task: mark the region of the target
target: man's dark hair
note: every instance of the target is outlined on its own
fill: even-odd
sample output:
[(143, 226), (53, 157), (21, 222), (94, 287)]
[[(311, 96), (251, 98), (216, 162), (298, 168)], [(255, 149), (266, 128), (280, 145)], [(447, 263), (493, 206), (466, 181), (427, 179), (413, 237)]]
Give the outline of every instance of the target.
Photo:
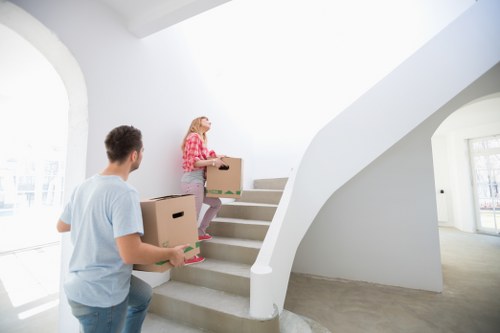
[(131, 126), (126, 125), (122, 125), (111, 130), (108, 134), (105, 140), (106, 153), (110, 162), (117, 162), (121, 163), (125, 161), (129, 154), (134, 151), (134, 150), (138, 152), (142, 149), (143, 145), (142, 140), (142, 134), (140, 130)]

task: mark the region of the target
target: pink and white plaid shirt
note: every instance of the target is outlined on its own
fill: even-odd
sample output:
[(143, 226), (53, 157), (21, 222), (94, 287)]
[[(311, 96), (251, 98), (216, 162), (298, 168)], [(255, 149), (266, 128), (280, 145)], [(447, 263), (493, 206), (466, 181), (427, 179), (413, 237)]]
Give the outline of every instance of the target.
[(206, 160), (210, 157), (216, 157), (216, 153), (212, 150), (208, 150), (203, 141), (197, 133), (192, 133), (187, 136), (183, 154), (183, 164), (182, 164), (184, 172), (189, 172), (195, 170), (200, 170), (205, 168), (198, 168), (194, 166), (195, 162), (199, 160)]

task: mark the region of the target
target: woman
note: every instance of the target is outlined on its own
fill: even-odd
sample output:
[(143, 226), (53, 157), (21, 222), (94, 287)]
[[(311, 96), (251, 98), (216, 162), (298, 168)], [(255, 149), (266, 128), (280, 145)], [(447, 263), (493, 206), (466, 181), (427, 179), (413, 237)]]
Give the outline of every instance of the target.
[[(197, 215), (198, 219), (203, 203), (211, 206), (205, 213), (198, 229), (199, 241), (208, 240), (212, 238), (206, 231), (212, 219), (215, 217), (221, 206), (221, 200), (217, 198), (206, 197), (205, 193), (206, 167), (219, 167), (226, 164), (221, 160), (224, 155), (218, 155), (212, 150), (208, 150), (206, 133), (211, 127), (211, 123), (207, 117), (202, 116), (193, 120), (182, 143), (183, 161), (183, 175), (181, 179), (181, 185), (182, 191), (186, 194), (192, 194), (195, 196)], [(185, 261), (185, 265), (203, 262), (205, 259), (199, 255)]]

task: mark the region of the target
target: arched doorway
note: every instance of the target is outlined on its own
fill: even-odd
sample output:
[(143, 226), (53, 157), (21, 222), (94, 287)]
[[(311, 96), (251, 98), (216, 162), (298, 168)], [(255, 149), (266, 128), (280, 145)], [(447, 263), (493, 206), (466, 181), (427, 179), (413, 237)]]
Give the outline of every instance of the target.
[(500, 93), (495, 93), (475, 100), (458, 109), (443, 121), (432, 137), (438, 216), (439, 224), (445, 226), (451, 226), (463, 231), (472, 232), (481, 232), (493, 234), (498, 234), (498, 228), (490, 221), (493, 213), (497, 217), (496, 208), (499, 199), (497, 193), (484, 192), (486, 188), (494, 183), (496, 178), (500, 179), (499, 161), (489, 165), (488, 170), (485, 170), (486, 164), (485, 156), (492, 156), (488, 161), (495, 161), (500, 158), (500, 154), (488, 154), (496, 149), (476, 149), (475, 147), (484, 147), (485, 142), (500, 134)]
[(53, 231), (53, 223), (61, 208), (65, 169), (68, 108), (67, 94), (60, 78), (48, 61), (28, 42), (12, 30), (0, 23), (0, 38), (5, 47), (0, 54), (0, 94), (0, 109), (2, 109), (2, 120), (0, 124), (0, 139), (3, 144), (0, 147), (0, 221), (3, 231), (0, 237), (0, 253), (4, 253), (38, 247), (59, 241), (60, 237)]
[[(51, 65), (60, 78), (65, 89), (68, 103), (67, 114), (67, 146), (71, 148), (67, 150), (65, 163), (66, 169), (63, 188), (63, 202), (67, 201), (72, 189), (85, 178), (85, 173), (88, 127), (87, 92), (84, 78), (78, 63), (66, 47), (53, 33), (37, 20), (20, 8), (8, 2), (0, 2), (0, 23), (20, 36), (32, 45)], [(63, 235), (61, 246), (61, 275), (65, 275), (71, 247), (68, 235)], [(66, 302), (64, 293), (60, 292), (59, 296), (60, 302), (58, 318), (72, 318), (69, 307)], [(65, 332), (77, 330), (77, 321), (59, 322), (59, 332)], [(55, 303), (33, 304), (33, 310), (44, 311)]]

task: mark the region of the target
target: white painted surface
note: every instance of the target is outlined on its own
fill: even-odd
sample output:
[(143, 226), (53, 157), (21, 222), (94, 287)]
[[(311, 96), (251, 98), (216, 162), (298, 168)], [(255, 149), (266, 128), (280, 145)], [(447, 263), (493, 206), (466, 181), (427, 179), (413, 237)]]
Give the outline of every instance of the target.
[[(256, 263), (260, 265), (270, 265), (273, 270), (273, 290), (275, 303), (282, 309), (286, 292), (286, 287), (296, 249), (316, 216), (320, 212), (314, 226), (320, 225), (310, 239), (301, 243), (303, 251), (296, 259), (294, 270), (329, 277), (337, 277), (442, 292), (442, 278), (435, 197), (432, 167), (423, 170), (428, 176), (414, 190), (423, 195), (415, 197), (414, 193), (394, 192), (401, 189), (388, 182), (378, 183), (382, 179), (405, 179), (405, 171), (396, 164), (400, 163), (409, 170), (422, 163), (395, 147), (390, 150), (397, 158), (395, 164), (391, 163), (394, 158), (390, 156), (369, 164), (498, 62), (500, 58), (500, 37), (499, 4), (494, 1), (482, 1), (469, 10), (322, 129), (310, 144), (295, 174), (290, 177), (291, 185), (287, 187)], [(358, 178), (350, 179), (369, 165), (375, 169), (375, 174), (385, 176), (381, 178), (368, 177), (380, 191), (370, 192), (382, 206), (366, 203), (366, 208), (361, 209), (354, 189), (363, 190), (362, 184), (352, 185)], [(407, 143), (417, 150), (428, 150), (424, 155), (428, 166), (432, 166), (430, 142), (430, 133), (428, 142), (420, 142), (412, 135)], [(336, 190), (348, 192), (338, 203), (344, 216), (328, 209), (338, 206), (327, 201)], [(355, 212), (360, 219), (349, 220), (349, 212)], [(312, 263), (315, 256), (321, 258), (317, 264)], [(405, 201), (407, 197), (417, 199)]]
[[(220, 153), (245, 159), (245, 182), (248, 187), (254, 178), (287, 176), (291, 168), (296, 168), (304, 150), (320, 128), (348, 106), (454, 18), (475, 2), (471, 1), (424, 2), (416, 1), (410, 6), (402, 6), (399, 1), (337, 3), (317, 1), (304, 8), (302, 2), (266, 1), (244, 2), (234, 1), (141, 40), (134, 37), (126, 30), (117, 14), (97, 1), (72, 1), (50, 0), (36, 1), (13, 1), (39, 19), (70, 50), (83, 74), (86, 88), (70, 90), (81, 98), (88, 96), (88, 148), (77, 145), (72, 147), (72, 173), (68, 174), (68, 187), (72, 187), (84, 177), (100, 171), (106, 162), (103, 146), (104, 137), (112, 127), (123, 124), (132, 124), (143, 130), (146, 150), (142, 168), (131, 175), (130, 181), (145, 198), (178, 192), (180, 173), (180, 144), (191, 118), (206, 114), (213, 122), (208, 144)], [(87, 139), (86, 126), (75, 126), (72, 136)], [(360, 15), (359, 6), (366, 6), (368, 16)], [(78, 123), (87, 121), (87, 117), (74, 119)], [(302, 179), (299, 185), (307, 188), (308, 182)], [(390, 16), (383, 20), (378, 17), (389, 12)], [(337, 156), (326, 156), (332, 164)], [(292, 116), (307, 114), (307, 119)], [(322, 203), (313, 208), (318, 212)], [(428, 25), (419, 23), (425, 19)]]

